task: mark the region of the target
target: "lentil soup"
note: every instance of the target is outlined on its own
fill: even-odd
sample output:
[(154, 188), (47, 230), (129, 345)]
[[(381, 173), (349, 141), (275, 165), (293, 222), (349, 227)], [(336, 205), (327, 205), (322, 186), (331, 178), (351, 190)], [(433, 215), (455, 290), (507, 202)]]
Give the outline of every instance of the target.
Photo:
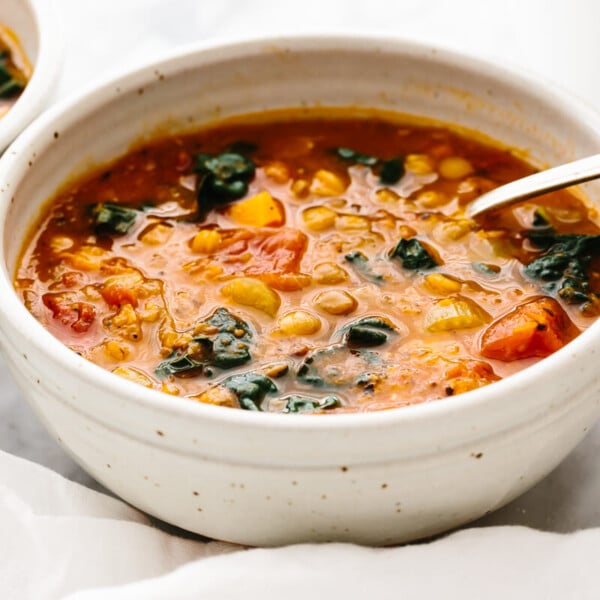
[(344, 110), (314, 112), (297, 110), (223, 122), (192, 134), (159, 139), (134, 148), (123, 157), (65, 185), (49, 203), (23, 251), (15, 285), (25, 305), (50, 332), (76, 352), (116, 374), (150, 388), (215, 405), (261, 411), (333, 413), (380, 410), (444, 398), (492, 383), (558, 350), (591, 324), (598, 313), (600, 233), (595, 212), (576, 196), (564, 190), (510, 207), (471, 222), (463, 216), (466, 204), (487, 190), (535, 171), (512, 152), (439, 125), (417, 125), (374, 112), (359, 118)]

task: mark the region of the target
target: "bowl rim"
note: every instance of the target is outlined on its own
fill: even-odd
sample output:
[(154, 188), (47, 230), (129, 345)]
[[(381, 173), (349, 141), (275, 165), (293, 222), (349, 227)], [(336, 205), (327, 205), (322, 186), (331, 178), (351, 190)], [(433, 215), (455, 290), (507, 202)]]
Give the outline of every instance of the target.
[[(7, 148), (10, 144), (41, 112), (48, 101), (49, 93), (52, 87), (56, 85), (62, 63), (64, 47), (58, 21), (54, 7), (54, 0), (22, 0), (23, 4), (29, 11), (34, 25), (37, 31), (38, 48), (36, 61), (33, 65), (33, 74), (22, 93), (12, 107), (0, 121), (0, 153)], [(16, 34), (19, 39), (22, 35), (17, 30)]]
[[(557, 367), (589, 349), (600, 336), (600, 319), (565, 347), (539, 362), (497, 382), (441, 401), (432, 401), (379, 411), (344, 414), (291, 416), (275, 413), (232, 410), (172, 396), (137, 384), (115, 375), (78, 355), (57, 339), (36, 320), (17, 297), (5, 261), (4, 247), (0, 246), (0, 318), (10, 323), (18, 323), (21, 337), (42, 354), (50, 354), (61, 367), (101, 389), (118, 401), (126, 401), (160, 413), (218, 424), (254, 429), (289, 431), (325, 431), (404, 426), (435, 420), (447, 421), (462, 412), (493, 403), (506, 403), (519, 389), (528, 388), (537, 381), (550, 377)], [(26, 160), (36, 142), (51, 139), (56, 128), (55, 120), (67, 117), (70, 122), (94, 112), (118, 95), (138, 89), (141, 83), (155, 80), (157, 72), (180, 71), (191, 67), (187, 63), (201, 64), (203, 59), (234, 57), (275, 47), (282, 47), (297, 51), (337, 49), (342, 51), (371, 50), (376, 47), (388, 52), (428, 55), (446, 63), (501, 80), (508, 79), (511, 84), (536, 93), (544, 102), (576, 115), (579, 122), (600, 137), (600, 114), (575, 96), (543, 78), (518, 68), (510, 68), (440, 45), (434, 45), (404, 37), (368, 33), (300, 34), (283, 36), (249, 36), (242, 40), (212, 39), (178, 48), (164, 57), (88, 85), (80, 92), (48, 110), (24, 131), (0, 160), (0, 240), (3, 235), (12, 194), (9, 184), (11, 170)]]

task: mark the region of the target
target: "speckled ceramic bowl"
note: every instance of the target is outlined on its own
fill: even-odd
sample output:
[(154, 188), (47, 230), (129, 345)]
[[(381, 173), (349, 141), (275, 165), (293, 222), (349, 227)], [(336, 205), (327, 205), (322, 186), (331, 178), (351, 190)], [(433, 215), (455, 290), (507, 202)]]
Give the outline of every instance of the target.
[(343, 540), (374, 544), (390, 544), (426, 536), (454, 527), (502, 506), (542, 478), (577, 444), (599, 413), (600, 378), (596, 354), (600, 346), (600, 322), (553, 356), (507, 379), (451, 399), (376, 413), (322, 416), (254, 413), (205, 405), (151, 391), (102, 370), (61, 345), (23, 307), (12, 288), (12, 277), (22, 241), (43, 203), (67, 177), (124, 152), (132, 141), (164, 131), (185, 131), (225, 115), (302, 105), (365, 106), (423, 115), (478, 130), (509, 145), (528, 150), (531, 160), (552, 164), (597, 152), (600, 147), (599, 117), (568, 96), (542, 82), (475, 59), (417, 44), (385, 38), (325, 37), (260, 40), (186, 51), (89, 91), (39, 118), (0, 161), (0, 337), (10, 366), (22, 390), (56, 439), (99, 481), (132, 504), (168, 522), (211, 537), (261, 546), (313, 540)]
[(33, 69), (33, 76), (24, 91), (7, 114), (0, 119), (0, 154), (9, 144), (43, 109), (51, 96), (51, 92), (57, 82), (62, 59), (62, 43), (58, 24), (53, 13), (51, 0), (1, 0), (0, 5), (0, 24), (8, 27), (17, 37)]

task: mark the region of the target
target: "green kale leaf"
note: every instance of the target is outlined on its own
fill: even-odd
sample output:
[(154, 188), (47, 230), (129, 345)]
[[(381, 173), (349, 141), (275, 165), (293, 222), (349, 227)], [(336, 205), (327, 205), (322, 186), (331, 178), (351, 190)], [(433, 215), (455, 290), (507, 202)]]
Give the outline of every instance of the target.
[(397, 157), (381, 162), (381, 167), (379, 172), (380, 182), (387, 185), (392, 185), (398, 182), (405, 173), (403, 158)]
[(338, 398), (334, 395), (330, 395), (326, 396), (320, 400), (298, 395), (290, 395), (281, 399), (287, 402), (283, 412), (286, 413), (299, 413), (312, 412), (318, 410), (325, 410), (337, 407), (341, 404)]
[(129, 231), (136, 221), (139, 211), (112, 203), (98, 203), (90, 206), (93, 223), (96, 233), (101, 234), (105, 234), (124, 235)]
[(367, 154), (356, 152), (355, 150), (345, 147), (339, 147), (334, 150), (336, 155), (346, 161), (355, 164), (360, 164), (371, 167), (378, 174), (381, 183), (387, 185), (392, 185), (396, 183), (401, 179), (405, 172), (403, 157), (397, 157), (385, 160)]
[(25, 83), (19, 80), (12, 75), (8, 67), (9, 55), (8, 51), (0, 51), (0, 98), (5, 99), (14, 97), (23, 91), (25, 87)]
[(357, 152), (349, 148), (343, 147), (339, 147), (335, 149), (335, 153), (341, 158), (347, 161), (357, 164), (361, 164), (367, 166), (375, 166), (379, 163), (379, 159), (373, 156)]
[(409, 239), (401, 239), (396, 246), (390, 253), (390, 258), (400, 258), (403, 269), (413, 270), (417, 271), (431, 269), (437, 266), (437, 262), (419, 240), (415, 238)]
[(225, 203), (242, 197), (248, 192), (248, 183), (255, 175), (255, 165), (253, 161), (236, 152), (225, 152), (218, 155), (204, 153), (196, 156), (195, 172), (199, 174), (198, 198), (200, 213), (206, 213), (213, 205)]
[(332, 388), (347, 387), (353, 384), (355, 378), (361, 373), (375, 365), (380, 366), (382, 362), (379, 354), (369, 350), (350, 348), (345, 342), (333, 344), (314, 350), (305, 357), (297, 372), (297, 377), (299, 381), (314, 387), (323, 387)]
[(365, 280), (378, 284), (383, 283), (384, 279), (383, 275), (375, 272), (366, 255), (359, 251), (354, 251), (344, 256), (345, 260), (350, 263), (360, 276), (361, 275)]
[(205, 324), (207, 333), (194, 337), (186, 348), (175, 351), (155, 368), (155, 373), (160, 378), (164, 378), (170, 375), (181, 376), (189, 376), (198, 374), (204, 370), (205, 374), (210, 373), (209, 367), (216, 367), (222, 369), (228, 369), (240, 366), (251, 360), (250, 345), (252, 341), (252, 333), (248, 324), (239, 318), (233, 315), (226, 308), (219, 308), (207, 319), (199, 324)]
[(589, 288), (589, 269), (593, 258), (598, 256), (600, 252), (600, 235), (540, 233), (531, 232), (528, 237), (534, 243), (545, 250), (543, 254), (533, 260), (525, 267), (524, 272), (528, 277), (550, 283), (545, 289), (558, 289), (558, 295), (568, 303), (579, 304), (591, 301), (592, 293)]
[(380, 317), (365, 317), (347, 325), (344, 329), (345, 333), (344, 340), (349, 347), (354, 348), (378, 346), (384, 344), (388, 341), (388, 335), (396, 332), (395, 327), (388, 321)]
[(250, 372), (232, 376), (224, 380), (221, 384), (233, 392), (237, 397), (241, 408), (246, 410), (261, 411), (261, 404), (267, 394), (273, 394), (277, 392), (278, 388), (270, 378), (260, 373)]

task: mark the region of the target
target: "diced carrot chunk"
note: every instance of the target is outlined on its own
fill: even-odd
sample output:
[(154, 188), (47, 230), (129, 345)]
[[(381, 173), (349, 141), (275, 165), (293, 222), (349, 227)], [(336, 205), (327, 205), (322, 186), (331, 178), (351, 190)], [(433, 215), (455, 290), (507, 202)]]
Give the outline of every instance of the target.
[(548, 297), (540, 297), (520, 305), (490, 325), (485, 331), (481, 340), (481, 353), (484, 357), (507, 362), (532, 357), (545, 357), (558, 350), (576, 336), (579, 332), (557, 301)]
[(473, 360), (464, 360), (455, 363), (445, 371), (446, 378), (466, 377), (478, 379), (483, 379), (493, 381), (500, 379), (494, 372), (491, 365), (483, 361)]
[(449, 367), (445, 372), (445, 392), (447, 396), (463, 393), (486, 385), (500, 379), (494, 372), (491, 365), (483, 361), (473, 360), (462, 360)]

